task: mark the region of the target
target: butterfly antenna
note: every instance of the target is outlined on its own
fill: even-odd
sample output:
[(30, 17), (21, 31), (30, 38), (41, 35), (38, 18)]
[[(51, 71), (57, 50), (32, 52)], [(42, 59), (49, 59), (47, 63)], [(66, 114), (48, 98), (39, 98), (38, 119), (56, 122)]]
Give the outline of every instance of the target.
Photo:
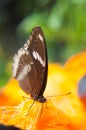
[(56, 95), (47, 96), (48, 98), (51, 97), (63, 96), (71, 94), (71, 92), (68, 92), (68, 93)]

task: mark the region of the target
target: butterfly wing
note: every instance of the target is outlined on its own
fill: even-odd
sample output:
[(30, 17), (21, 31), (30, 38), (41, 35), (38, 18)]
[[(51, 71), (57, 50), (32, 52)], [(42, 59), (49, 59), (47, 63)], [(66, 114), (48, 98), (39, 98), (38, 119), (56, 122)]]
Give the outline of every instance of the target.
[[(32, 93), (33, 87), (35, 86), (37, 79), (36, 80), (36, 75), (34, 63), (31, 55), (29, 51), (24, 49), (25, 48), (20, 48), (18, 52), (17, 51), (17, 55), (16, 53), (13, 59), (14, 63), (13, 61), (13, 77), (18, 80), (20, 86), (27, 94)], [(34, 75), (34, 79), (32, 78)]]
[(47, 78), (48, 63), (47, 62), (47, 52), (45, 38), (43, 33), (40, 27), (35, 27), (32, 32), (32, 34), (30, 38), (30, 44), (31, 42), (29, 49), (31, 52), (34, 62), (36, 70), (37, 82), (37, 84), (34, 90), (33, 91), (33, 95), (40, 96), (42, 96), (46, 86)]
[(25, 44), (23, 48), (22, 47), (14, 57), (13, 70), (14, 79), (15, 77), (19, 82), (20, 86), (27, 94), (29, 93), (32, 97), (35, 96), (37, 97), (38, 96), (42, 95), (46, 86), (47, 76), (47, 55), (45, 39), (42, 31), (40, 27), (35, 27), (32, 32), (32, 34), (31, 34), (29, 39), (26, 44)]

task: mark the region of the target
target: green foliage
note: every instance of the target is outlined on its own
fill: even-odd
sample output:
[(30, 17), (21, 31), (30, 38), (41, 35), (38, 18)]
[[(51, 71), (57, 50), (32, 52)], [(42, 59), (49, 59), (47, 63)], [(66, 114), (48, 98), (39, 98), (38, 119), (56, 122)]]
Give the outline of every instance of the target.
[(75, 1), (71, 0), (73, 1), (63, 0), (58, 0), (60, 1), (56, 1), (52, 7), (51, 10), (47, 11), (43, 10), (42, 12), (36, 12), (30, 15), (29, 15), (23, 19), (20, 23), (18, 27), (18, 32), (21, 36), (21, 32), (24, 34), (28, 33), (31, 28), (38, 25), (41, 25), (45, 33), (46, 38), (47, 42), (48, 49), (49, 55), (49, 60), (52, 61), (59, 61), (63, 62), (64, 61), (71, 55), (79, 51), (83, 50), (86, 46), (85, 42), (86, 42), (85, 38), (86, 30), (86, 9), (83, 0), (82, 5), (80, 1), (73, 2)]
[(8, 63), (10, 62), (6, 59), (2, 58), (1, 60), (0, 58), (0, 87), (4, 85), (4, 83), (5, 85), (7, 81), (10, 77), (11, 73), (11, 63)]
[[(40, 25), (42, 28), (44, 32), (46, 39), (47, 44), (49, 61), (56, 61), (61, 62), (63, 63), (67, 58), (76, 53), (85, 49), (86, 47), (86, 20), (86, 1), (84, 0), (54, 0), (56, 1), (49, 0), (43, 1), (45, 0), (36, 0), (32, 1), (32, 0), (27, 1), (29, 0), (23, 1), (25, 0), (18, 1), (14, 0), (12, 1), (8, 0), (8, 2), (4, 1), (1, 0), (0, 5), (3, 9), (0, 16), (3, 16), (0, 21), (0, 25), (1, 29), (0, 28), (1, 36), (1, 47), (4, 53), (5, 59), (1, 58), (4, 60), (2, 61), (4, 62), (0, 61), (0, 79), (4, 79), (3, 78), (4, 75), (7, 79), (8, 78), (10, 74), (6, 71), (5, 70), (7, 63), (19, 47), (19, 43), (21, 47), (27, 39), (28, 36), (34, 26)], [(7, 62), (4, 61), (7, 57)], [(8, 5), (10, 6), (5, 6)]]

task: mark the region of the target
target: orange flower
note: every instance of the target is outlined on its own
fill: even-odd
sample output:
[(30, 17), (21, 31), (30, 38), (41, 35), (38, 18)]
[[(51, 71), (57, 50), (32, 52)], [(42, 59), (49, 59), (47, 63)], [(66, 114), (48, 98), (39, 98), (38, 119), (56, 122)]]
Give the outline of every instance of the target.
[(77, 82), (80, 78), (81, 79), (82, 76), (86, 74), (86, 60), (85, 62), (86, 58), (86, 51), (83, 52), (78, 54), (71, 57), (66, 63), (64, 67), (66, 71), (70, 74), (71, 74), (71, 76), (73, 79), (74, 80)]
[[(86, 122), (85, 124), (86, 116), (86, 112), (85, 107), (86, 109), (86, 103), (84, 102), (84, 98), (86, 99), (85, 97), (83, 97), (83, 101), (79, 96), (78, 91), (79, 83), (80, 79), (86, 74), (86, 65), (85, 67), (86, 61), (86, 52), (82, 52), (74, 56), (68, 60), (64, 67), (61, 66), (57, 64), (49, 64), (48, 79), (48, 81), (44, 95), (47, 99), (47, 102), (43, 104), (39, 103), (40, 102), (35, 102), (31, 108), (30, 107), (34, 100), (30, 99), (24, 98), (22, 97), (24, 96), (29, 98), (29, 96), (24, 93), (19, 87), (17, 81), (13, 79), (11, 79), (7, 85), (2, 91), (3, 97), (1, 95), (0, 102), (1, 100), (0, 115), (0, 123), (7, 125), (13, 125), (18, 127), (22, 129), (39, 130), (85, 130), (86, 128)], [(66, 93), (71, 92), (71, 95)], [(4, 105), (10, 105), (8, 106), (2, 106)], [(16, 105), (17, 106), (13, 106), (11, 105)]]
[(22, 102), (20, 101), (23, 101), (23, 96), (27, 96), (26, 95), (19, 86), (17, 81), (14, 79), (10, 79), (6, 86), (0, 91), (0, 106), (7, 105), (5, 106), (12, 105), (17, 105)]

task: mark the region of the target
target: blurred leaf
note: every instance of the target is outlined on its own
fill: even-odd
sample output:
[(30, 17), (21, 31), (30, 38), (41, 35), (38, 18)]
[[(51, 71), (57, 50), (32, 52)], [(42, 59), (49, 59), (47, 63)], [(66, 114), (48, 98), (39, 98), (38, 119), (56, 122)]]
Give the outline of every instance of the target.
[(86, 0), (71, 0), (72, 3), (76, 3), (77, 4), (82, 3), (80, 4), (86, 3)]
[[(9, 63), (10, 65), (9, 66), (7, 65), (8, 62), (6, 59), (3, 58), (3, 59), (0, 59), (0, 86), (2, 86), (5, 85), (8, 80), (10, 78), (11, 75), (11, 65), (10, 62)], [(10, 66), (10, 67), (9, 67)]]
[(45, 25), (47, 16), (46, 15), (45, 13), (36, 13), (32, 15), (27, 17), (22, 21), (18, 27), (18, 29), (17, 29), (19, 33), (23, 32), (24, 34), (27, 33), (29, 33), (27, 32), (33, 28), (31, 27), (42, 25), (42, 26)]
[(63, 23), (63, 19), (64, 15), (67, 11), (69, 7), (69, 2), (63, 1), (58, 1), (60, 2), (57, 1), (51, 11), (48, 21), (48, 26), (54, 30), (54, 31), (57, 30), (58, 30), (62, 27)]

